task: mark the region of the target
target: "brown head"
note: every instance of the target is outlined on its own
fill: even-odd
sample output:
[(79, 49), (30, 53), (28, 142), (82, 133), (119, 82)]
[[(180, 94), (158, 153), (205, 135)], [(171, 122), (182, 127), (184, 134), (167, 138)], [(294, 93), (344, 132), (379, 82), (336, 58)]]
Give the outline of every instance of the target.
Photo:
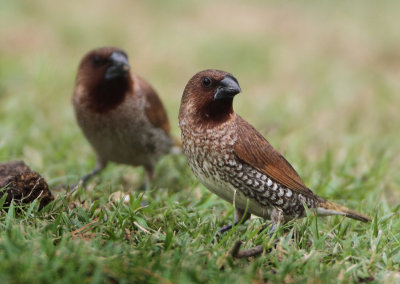
[(186, 119), (191, 120), (191, 123), (197, 123), (210, 124), (223, 122), (229, 119), (233, 114), (233, 97), (242, 91), (236, 78), (229, 73), (222, 71), (209, 69), (199, 72), (190, 79), (186, 86), (182, 97), (179, 116), (179, 120), (180, 122)]
[(89, 52), (84, 56), (79, 65), (74, 96), (81, 96), (81, 101), (87, 103), (92, 110), (98, 112), (104, 112), (116, 106), (123, 101), (126, 95), (133, 89), (129, 63), (127, 54), (123, 50), (113, 47), (100, 47)]

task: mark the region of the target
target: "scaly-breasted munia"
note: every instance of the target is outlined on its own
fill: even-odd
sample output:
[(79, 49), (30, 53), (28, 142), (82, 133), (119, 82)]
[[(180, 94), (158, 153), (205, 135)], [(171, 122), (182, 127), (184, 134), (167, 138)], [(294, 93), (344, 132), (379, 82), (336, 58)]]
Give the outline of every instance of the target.
[[(205, 70), (194, 75), (187, 84), (182, 97), (179, 115), (179, 123), (183, 148), (189, 164), (196, 177), (211, 191), (235, 206), (236, 212), (235, 224), (239, 222), (242, 217), (246, 220), (252, 214), (265, 218), (270, 218), (274, 224), (271, 230), (275, 230), (276, 225), (305, 215), (305, 209), (304, 204), (319, 215), (341, 215), (365, 222), (370, 221), (369, 217), (358, 213), (338, 204), (326, 200), (316, 195), (307, 187), (294, 169), (284, 157), (272, 147), (269, 143), (255, 128), (234, 112), (232, 104), (234, 96), (241, 92), (237, 79), (227, 72), (215, 70)], [(247, 206), (247, 217), (243, 215)], [(222, 231), (231, 228), (227, 225)]]
[(143, 79), (131, 72), (127, 54), (123, 50), (113, 47), (102, 47), (88, 52), (81, 61), (78, 70), (73, 98), (73, 104), (78, 124), (97, 155), (97, 164), (94, 170), (82, 178), (83, 185), (87, 182), (89, 178), (103, 169), (109, 161), (118, 163), (144, 167), (150, 179), (152, 178), (154, 167), (161, 156), (170, 152), (174, 144), (170, 134), (170, 127), (167, 115), (162, 103), (155, 90)]

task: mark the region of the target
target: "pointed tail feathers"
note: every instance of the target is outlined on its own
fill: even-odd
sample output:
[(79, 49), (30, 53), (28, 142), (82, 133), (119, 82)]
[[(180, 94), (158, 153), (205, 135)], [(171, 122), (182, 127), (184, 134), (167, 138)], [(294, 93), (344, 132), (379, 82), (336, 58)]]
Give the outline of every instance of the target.
[(322, 200), (319, 204), (317, 208), (317, 215), (323, 216), (336, 215), (341, 215), (357, 220), (364, 222), (368, 222), (373, 220), (368, 216), (361, 214), (347, 208), (336, 203), (324, 200)]

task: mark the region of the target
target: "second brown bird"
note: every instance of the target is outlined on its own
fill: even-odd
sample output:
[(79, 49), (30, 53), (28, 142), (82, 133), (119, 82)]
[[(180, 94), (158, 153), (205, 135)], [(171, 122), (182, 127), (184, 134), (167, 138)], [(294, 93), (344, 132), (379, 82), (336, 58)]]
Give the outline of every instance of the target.
[[(205, 70), (194, 75), (187, 84), (182, 97), (179, 118), (183, 148), (191, 168), (196, 176), (208, 189), (235, 206), (236, 210), (236, 223), (240, 221), (242, 217), (249, 218), (251, 214), (270, 219), (274, 222), (273, 231), (277, 224), (296, 218), (305, 216), (305, 205), (319, 215), (341, 215), (365, 222), (370, 221), (369, 217), (358, 213), (338, 204), (326, 200), (318, 196), (305, 186), (302, 180), (294, 169), (284, 157), (272, 147), (269, 143), (255, 128), (234, 112), (232, 104), (234, 96), (241, 92), (238, 82), (232, 75), (224, 71), (212, 70)], [(243, 216), (247, 207), (247, 216)], [(232, 227), (228, 225), (223, 231)]]
[(87, 182), (89, 178), (105, 167), (108, 161), (135, 166), (144, 166), (149, 178), (152, 179), (154, 167), (160, 157), (170, 152), (174, 144), (170, 134), (170, 127), (167, 115), (162, 103), (154, 89), (143, 79), (131, 72), (127, 54), (123, 50), (113, 47), (103, 47), (88, 52), (83, 58), (79, 66), (73, 98), (73, 103), (78, 123), (87, 139), (97, 154), (97, 164), (95, 169), (90, 173), (82, 178), (83, 183)]

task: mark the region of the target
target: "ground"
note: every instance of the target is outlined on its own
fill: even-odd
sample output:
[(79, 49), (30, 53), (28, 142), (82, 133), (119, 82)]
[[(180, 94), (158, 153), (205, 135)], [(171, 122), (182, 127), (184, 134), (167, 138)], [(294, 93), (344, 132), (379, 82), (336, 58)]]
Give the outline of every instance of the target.
[[(400, 282), (399, 200), (400, 96), (400, 27), (398, 23), (399, 2), (395, 1), (318, 1), (164, 1), (65, 1), (61, 4), (48, 0), (30, 1), (1, 1), (0, 7), (0, 162), (21, 159), (45, 177), (58, 199), (39, 212), (37, 202), (22, 208), (12, 207), (0, 213), (0, 283), (252, 283), (274, 282), (299, 283)], [(288, 224), (277, 231), (278, 244), (274, 246), (267, 233), (259, 230), (268, 222), (256, 218), (213, 241), (217, 229), (233, 220), (233, 207), (209, 192), (192, 175), (183, 156), (165, 157), (158, 165), (154, 184), (148, 192), (138, 192), (143, 176), (143, 169), (112, 164), (86, 188), (71, 194), (56, 187), (62, 183), (75, 181), (94, 167), (94, 155), (75, 122), (71, 102), (71, 97), (78, 61), (90, 49), (104, 45), (120, 46), (128, 52), (133, 71), (149, 80), (159, 93), (168, 111), (174, 136), (178, 137), (177, 116), (183, 88), (193, 74), (203, 69), (214, 68), (230, 71), (238, 80), (243, 91), (235, 100), (234, 107), (239, 114), (254, 125), (294, 166), (307, 184), (317, 194), (373, 217), (374, 222), (366, 224), (340, 217), (317, 218), (312, 215)], [(261, 244), (273, 249), (263, 256), (246, 260), (231, 259), (229, 252), (237, 239), (245, 241), (244, 248)], [(125, 195), (129, 196), (129, 202), (122, 201)]]

